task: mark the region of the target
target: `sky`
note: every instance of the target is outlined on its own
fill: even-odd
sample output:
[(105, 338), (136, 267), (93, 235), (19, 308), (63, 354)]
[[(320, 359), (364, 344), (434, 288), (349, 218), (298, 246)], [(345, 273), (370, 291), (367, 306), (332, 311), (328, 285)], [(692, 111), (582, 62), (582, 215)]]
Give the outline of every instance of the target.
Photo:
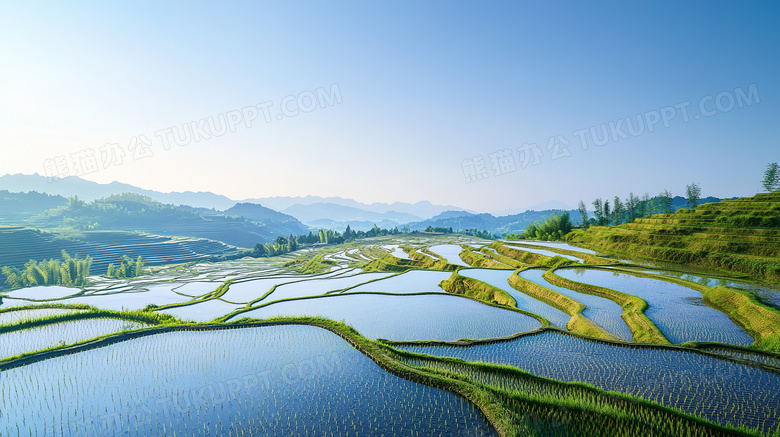
[(340, 196), (368, 203), (429, 201), (483, 212), (510, 213), (554, 200), (575, 208), (579, 200), (669, 191), (682, 196), (688, 183), (698, 183), (704, 196), (750, 196), (761, 190), (762, 173), (769, 162), (780, 162), (780, 3), (775, 2), (537, 2), (415, 1), (131, 2), (2, 2), (0, 12), (0, 174), (35, 173), (55, 177), (74, 175), (102, 183), (118, 181), (160, 191), (211, 191), (237, 200), (273, 196)]

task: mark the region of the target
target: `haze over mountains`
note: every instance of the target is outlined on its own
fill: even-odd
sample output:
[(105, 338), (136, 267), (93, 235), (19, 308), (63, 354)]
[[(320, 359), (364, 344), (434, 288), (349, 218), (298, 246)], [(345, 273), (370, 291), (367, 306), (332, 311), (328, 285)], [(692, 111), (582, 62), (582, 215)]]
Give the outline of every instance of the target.
[[(428, 227), (487, 230), (495, 234), (522, 232), (528, 225), (545, 219), (555, 212), (569, 211), (574, 225), (579, 224), (580, 218), (577, 212), (556, 201), (547, 202), (527, 211), (508, 210), (509, 214), (498, 216), (470, 211), (450, 205), (436, 205), (426, 201), (414, 203), (378, 203), (366, 204), (338, 197), (278, 197), (256, 198), (237, 202), (225, 196), (208, 192), (185, 192), (163, 193), (117, 182), (102, 184), (75, 177), (50, 182), (44, 176), (15, 174), (0, 177), (0, 189), (13, 193), (37, 192), (24, 195), (0, 195), (0, 223), (52, 227), (65, 223), (61, 215), (46, 211), (67, 205), (67, 197), (76, 195), (85, 203), (124, 193), (146, 196), (152, 201), (167, 205), (178, 205), (176, 215), (178, 222), (156, 221), (139, 216), (132, 220), (117, 221), (113, 218), (101, 217), (99, 226), (115, 229), (132, 230), (215, 239), (237, 246), (246, 247), (271, 241), (277, 236), (298, 235), (319, 229), (331, 229), (342, 232), (348, 225), (354, 230), (366, 231), (374, 226), (422, 231)], [(685, 198), (674, 197), (674, 210), (685, 206)], [(142, 207), (162, 210), (162, 206), (140, 201)], [(721, 199), (708, 197), (701, 202), (713, 202)], [(69, 217), (69, 223), (77, 217)]]
[(209, 192), (175, 192), (167, 193), (143, 189), (132, 185), (116, 182), (101, 184), (73, 176), (56, 181), (51, 181), (37, 173), (32, 175), (15, 174), (0, 177), (0, 190), (6, 190), (10, 192), (27, 192), (32, 191), (65, 197), (76, 196), (87, 202), (107, 197), (113, 194), (130, 193), (141, 194), (161, 203), (227, 211), (239, 203), (248, 203), (259, 204), (272, 210), (286, 213), (313, 227), (322, 227), (326, 225), (335, 228), (341, 228), (353, 222), (360, 227), (361, 223), (369, 228), (375, 223), (380, 226), (393, 226), (426, 219), (448, 210), (466, 211), (456, 206), (448, 205), (435, 205), (427, 201), (412, 203), (396, 202), (392, 204), (380, 203), (365, 204), (354, 200), (335, 197), (306, 196), (302, 197), (278, 197), (256, 198), (237, 201), (222, 195)]

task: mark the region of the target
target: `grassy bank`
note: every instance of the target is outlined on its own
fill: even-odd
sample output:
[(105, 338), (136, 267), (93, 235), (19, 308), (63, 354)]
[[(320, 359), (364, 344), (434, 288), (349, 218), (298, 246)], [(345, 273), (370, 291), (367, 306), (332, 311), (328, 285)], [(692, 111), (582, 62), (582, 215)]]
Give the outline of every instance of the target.
[(622, 271), (632, 275), (670, 282), (699, 291), (702, 295), (704, 303), (713, 308), (726, 314), (735, 323), (746, 331), (756, 341), (752, 347), (769, 352), (780, 352), (780, 311), (762, 304), (751, 294), (742, 290), (720, 286), (712, 287), (707, 286), (683, 279), (670, 276), (652, 274), (623, 269)]
[(659, 214), (614, 227), (593, 226), (585, 230), (574, 231), (566, 237), (568, 241), (600, 252), (618, 256), (689, 265), (725, 273), (736, 272), (776, 283), (780, 283), (780, 192), (758, 194), (752, 197), (701, 205), (694, 210), (680, 210), (673, 214)]
[(571, 317), (567, 325), (567, 329), (578, 334), (589, 337), (612, 340), (619, 340), (615, 336), (611, 334), (586, 317), (582, 313), (587, 306), (569, 297), (535, 283), (527, 280), (521, 277), (515, 271), (508, 280), (508, 284), (519, 291), (558, 309), (567, 314)]
[(620, 305), (623, 310), (621, 317), (632, 332), (634, 341), (638, 343), (661, 344), (670, 344), (668, 340), (660, 330), (644, 313), (647, 308), (647, 302), (638, 297), (607, 288), (573, 281), (555, 275), (553, 271), (544, 272), (543, 278), (552, 284), (574, 290), (581, 293), (593, 295), (609, 299)]

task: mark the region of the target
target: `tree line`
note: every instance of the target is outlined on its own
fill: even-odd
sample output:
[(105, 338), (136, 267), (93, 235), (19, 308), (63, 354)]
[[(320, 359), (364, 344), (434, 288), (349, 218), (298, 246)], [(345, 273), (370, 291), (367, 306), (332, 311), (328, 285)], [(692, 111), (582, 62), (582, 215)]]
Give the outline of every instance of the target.
[(116, 266), (112, 263), (108, 265), (106, 277), (115, 278), (119, 279), (124, 278), (133, 278), (139, 276), (141, 273), (144, 265), (142, 257), (140, 254), (134, 262), (128, 255), (123, 255), (118, 266)]
[(37, 286), (57, 285), (70, 286), (82, 286), (86, 285), (92, 263), (92, 259), (89, 255), (84, 258), (72, 257), (63, 249), (61, 260), (53, 259), (40, 261), (30, 260), (21, 269), (16, 267), (3, 267), (2, 272), (6, 277), (6, 283), (12, 288), (19, 288)]
[(515, 240), (524, 239), (546, 241), (564, 241), (565, 235), (571, 231), (573, 227), (569, 212), (564, 212), (560, 215), (555, 212), (544, 221), (538, 221), (528, 225), (524, 232), (519, 234), (516, 233), (504, 234), (504, 237), (509, 240)]
[(311, 231), (307, 234), (296, 236), (292, 235), (286, 236), (280, 236), (272, 243), (257, 243), (252, 249), (235, 254), (228, 257), (219, 257), (219, 259), (234, 259), (248, 256), (257, 258), (262, 257), (271, 257), (285, 254), (296, 250), (303, 247), (318, 244), (339, 244), (356, 240), (380, 236), (395, 235), (402, 233), (396, 228), (390, 229), (380, 228), (375, 224), (372, 228), (367, 231), (355, 231), (348, 225), (343, 233), (329, 229), (321, 229), (315, 234)]
[[(647, 192), (641, 198), (630, 193), (628, 198), (621, 200), (619, 196), (615, 196), (611, 205), (609, 199), (604, 200), (597, 198), (592, 203), (594, 210), (594, 217), (590, 217), (583, 200), (579, 202), (578, 209), (583, 227), (594, 225), (603, 226), (616, 225), (633, 222), (638, 218), (648, 217), (653, 214), (660, 213), (674, 213), (673, 198), (671, 191), (665, 189), (652, 199)], [(696, 209), (701, 199), (701, 187), (694, 182), (686, 186), (686, 203), (690, 209)]]

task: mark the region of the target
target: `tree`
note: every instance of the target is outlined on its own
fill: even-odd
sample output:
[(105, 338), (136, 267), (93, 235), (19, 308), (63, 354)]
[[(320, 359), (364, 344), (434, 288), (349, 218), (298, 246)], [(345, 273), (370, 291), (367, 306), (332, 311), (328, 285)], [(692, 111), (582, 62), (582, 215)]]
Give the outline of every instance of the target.
[(665, 189), (663, 192), (659, 193), (658, 198), (659, 206), (664, 214), (668, 214), (672, 212), (673, 207), (672, 202), (673, 200), (672, 193)]
[(625, 212), (625, 208), (622, 202), (618, 196), (615, 196), (613, 206), (613, 224), (618, 225), (622, 223), (624, 219)]
[(609, 202), (608, 200), (605, 200), (603, 204), (603, 210), (602, 215), (604, 219), (605, 225), (610, 225), (610, 220), (611, 216)]
[(626, 213), (626, 221), (630, 223), (634, 221), (638, 217), (640, 204), (641, 203), (640, 199), (631, 192), (625, 203)]
[(597, 199), (593, 201), (594, 211), (595, 216), (597, 225), (602, 226), (604, 225), (603, 208), (603, 204), (602, 199), (598, 198)]
[(701, 198), (701, 190), (699, 186), (694, 182), (690, 183), (692, 184), (686, 186), (686, 198), (688, 205), (691, 209), (695, 209), (698, 205)]
[(637, 214), (638, 217), (650, 217), (652, 207), (651, 203), (651, 199), (649, 193), (645, 193), (642, 197), (638, 207)]
[(780, 189), (780, 166), (775, 162), (768, 164), (766, 171), (764, 173), (764, 178), (762, 184), (765, 190), (771, 192)]
[(579, 202), (578, 209), (581, 219), (583, 229), (588, 227), (588, 214), (584, 203), (581, 199)]

